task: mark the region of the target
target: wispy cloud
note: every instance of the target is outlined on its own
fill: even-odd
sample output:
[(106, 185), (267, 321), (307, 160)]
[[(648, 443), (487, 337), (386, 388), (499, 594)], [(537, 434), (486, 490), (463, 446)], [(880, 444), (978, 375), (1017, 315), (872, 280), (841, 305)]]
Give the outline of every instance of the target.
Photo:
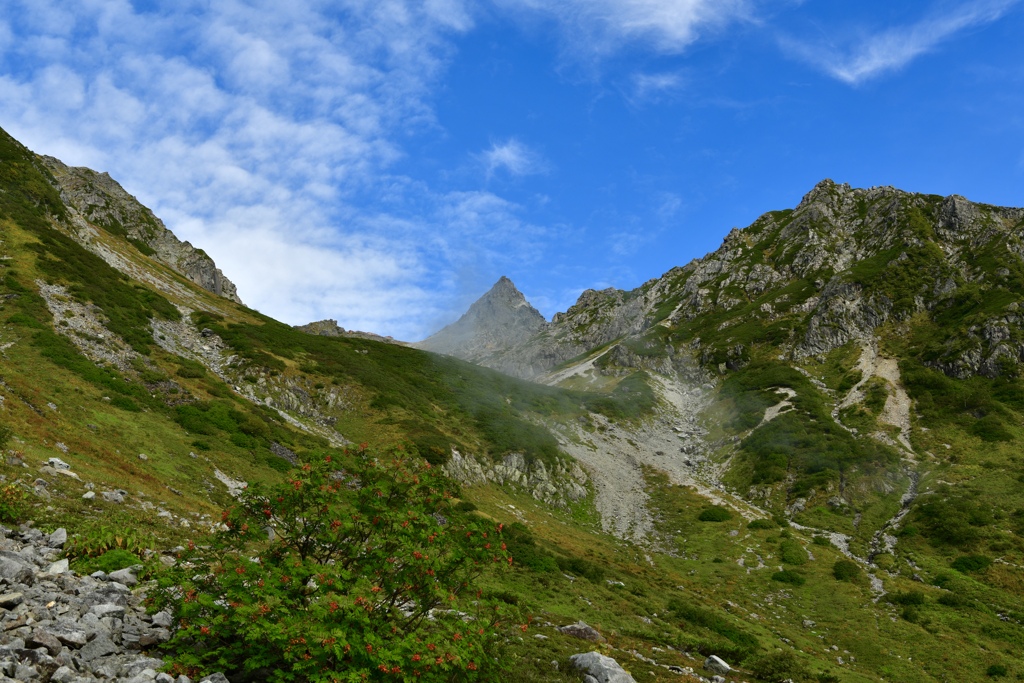
[(515, 10), (551, 16), (561, 24), (568, 40), (576, 51), (592, 54), (605, 54), (627, 43), (640, 42), (662, 53), (677, 53), (695, 41), (703, 30), (718, 28), (735, 20), (749, 18), (752, 8), (749, 0), (560, 0), (495, 0), (498, 5)]
[(630, 92), (628, 96), (630, 101), (637, 104), (647, 102), (657, 101), (667, 96), (676, 94), (686, 86), (687, 80), (683, 73), (678, 71), (670, 72), (648, 73), (637, 73), (632, 76)]
[[(452, 39), (474, 25), (466, 0), (391, 0), (381, 3), (347, 0), (327, 5), (313, 0), (273, 2), (164, 3), (144, 12), (125, 2), (71, 4), (52, 0), (10, 0), (14, 7), (0, 22), (0, 123), (33, 150), (110, 173), (158, 214), (179, 236), (205, 248), (236, 283), (245, 302), (293, 324), (332, 316), (346, 326), (413, 339), (425, 336), (470, 261), (500, 264), (538, 253), (544, 230), (521, 219), (519, 206), (489, 192), (432, 188), (393, 171), (404, 156), (403, 140), (438, 128), (432, 110), (432, 94), (453, 53)], [(482, 156), (491, 171), (522, 175), (540, 171), (544, 160), (527, 146), (513, 139), (493, 146)], [(517, 236), (498, 245), (496, 230)]]
[(994, 22), (1003, 17), (1020, 0), (981, 0), (943, 8), (908, 26), (890, 28), (856, 40), (851, 46), (843, 48), (830, 44), (811, 44), (790, 38), (782, 39), (783, 48), (819, 68), (838, 80), (854, 85), (890, 72), (898, 71), (917, 58), (936, 49), (944, 42), (965, 30)]
[(492, 177), (496, 171), (503, 170), (514, 176), (521, 176), (537, 174), (546, 172), (547, 166), (542, 156), (532, 148), (514, 138), (501, 143), (492, 143), (491, 147), (476, 156), (485, 168), (488, 177)]

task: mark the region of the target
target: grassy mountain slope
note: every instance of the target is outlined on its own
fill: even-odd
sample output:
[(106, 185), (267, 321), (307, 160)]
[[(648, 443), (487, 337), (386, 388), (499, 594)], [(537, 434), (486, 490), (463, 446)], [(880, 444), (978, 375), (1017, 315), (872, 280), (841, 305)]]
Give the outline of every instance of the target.
[[(452, 359), (374, 340), (307, 335), (207, 290), (60, 198), (59, 183), (41, 160), (5, 135), (0, 135), (0, 422), (8, 434), (0, 474), (27, 492), (30, 516), (42, 526), (66, 525), (82, 539), (99, 539), (103, 527), (168, 548), (209, 529), (230, 499), (225, 480), (274, 481), (298, 458), (346, 442), (405, 443), (436, 463), (448, 459), (452, 447), (491, 465), (512, 452), (552, 473), (571, 453), (596, 454), (636, 475), (643, 534), (609, 534), (599, 473), (592, 470), (588, 498), (562, 507), (543, 504), (522, 486), (477, 480), (462, 487), (465, 506), (512, 526), (508, 543), (517, 561), (515, 571), (480, 588), (534, 616), (533, 626), (505, 654), (514, 664), (510, 680), (578, 680), (565, 658), (594, 646), (551, 629), (583, 618), (609, 638), (605, 648), (641, 681), (694, 680), (705, 655), (715, 653), (741, 668), (728, 680), (984, 680), (991, 666), (1022, 674), (1020, 523), (1017, 380), (1005, 374), (954, 379), (944, 372), (969, 355), (943, 343), (942, 324), (914, 303), (882, 321), (870, 369), (857, 337), (809, 353), (801, 330), (779, 332), (819, 290), (813, 270), (777, 283), (741, 305), (710, 300), (698, 263), (630, 294), (604, 293), (563, 316), (575, 344), (553, 386), (531, 383)], [(882, 419), (896, 388), (882, 358), (899, 360), (897, 381), (914, 399), (907, 453), (901, 428)], [(981, 281), (975, 315), (996, 310), (990, 283)], [(887, 528), (912, 482), (918, 495), (899, 524)], [(778, 316), (738, 331), (768, 301)], [(52, 457), (68, 462), (76, 478), (42, 466)], [(791, 404), (769, 423), (762, 417), (785, 399)], [(102, 492), (126, 491), (123, 504), (106, 500)], [(629, 307), (630, 315), (614, 323), (616, 305)], [(838, 407), (854, 388), (865, 398)], [(956, 564), (963, 555), (981, 555), (985, 560)], [(990, 317), (969, 323), (981, 331)]]

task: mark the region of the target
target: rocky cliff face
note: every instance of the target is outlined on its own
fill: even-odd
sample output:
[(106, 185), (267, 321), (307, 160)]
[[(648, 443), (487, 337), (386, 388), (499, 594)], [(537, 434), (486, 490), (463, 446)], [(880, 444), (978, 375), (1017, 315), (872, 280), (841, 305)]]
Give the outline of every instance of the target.
[(704, 366), (724, 369), (742, 364), (755, 344), (776, 346), (791, 359), (822, 355), (852, 341), (873, 339), (885, 324), (912, 324), (921, 337), (926, 363), (953, 376), (996, 376), (1024, 363), (1024, 210), (976, 204), (958, 196), (943, 197), (910, 193), (890, 187), (856, 189), (825, 180), (812, 189), (795, 209), (766, 213), (746, 229), (731, 231), (718, 250), (628, 292), (619, 290), (587, 291), (567, 312), (556, 314), (550, 323), (520, 324), (516, 336), (499, 334), (482, 313), (493, 308), (497, 299), (488, 294), (459, 322), (424, 342), (422, 348), (442, 351), (525, 378), (536, 378), (563, 362), (612, 343), (646, 360), (692, 350)]
[(207, 290), (232, 301), (241, 303), (234, 284), (228, 279), (205, 252), (179, 240), (150, 210), (142, 205), (106, 173), (98, 173), (87, 168), (67, 166), (53, 157), (43, 156), (38, 158), (57, 181), (62, 200), (73, 211), (77, 212), (88, 222), (130, 241), (142, 252), (164, 263), (180, 274)]

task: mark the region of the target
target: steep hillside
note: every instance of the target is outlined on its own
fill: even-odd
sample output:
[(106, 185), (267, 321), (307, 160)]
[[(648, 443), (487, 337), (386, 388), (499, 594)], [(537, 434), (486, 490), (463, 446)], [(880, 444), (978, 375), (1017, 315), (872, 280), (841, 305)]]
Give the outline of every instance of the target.
[(94, 226), (126, 239), (145, 255), (154, 257), (208, 291), (239, 303), (235, 285), (227, 279), (205, 252), (177, 239), (149, 209), (143, 206), (106, 173), (98, 173), (87, 168), (69, 167), (53, 157), (41, 156), (37, 158), (52, 175), (73, 224)]

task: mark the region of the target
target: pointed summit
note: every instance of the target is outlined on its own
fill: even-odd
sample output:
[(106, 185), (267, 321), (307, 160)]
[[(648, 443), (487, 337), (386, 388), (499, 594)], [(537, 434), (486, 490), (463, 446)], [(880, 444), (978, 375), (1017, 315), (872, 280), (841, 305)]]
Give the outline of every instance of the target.
[(532, 336), (548, 324), (544, 318), (526, 299), (509, 278), (502, 276), (491, 289), (476, 301), (460, 319), (413, 346), (426, 350), (455, 356), (466, 360), (475, 361), (504, 350)]

